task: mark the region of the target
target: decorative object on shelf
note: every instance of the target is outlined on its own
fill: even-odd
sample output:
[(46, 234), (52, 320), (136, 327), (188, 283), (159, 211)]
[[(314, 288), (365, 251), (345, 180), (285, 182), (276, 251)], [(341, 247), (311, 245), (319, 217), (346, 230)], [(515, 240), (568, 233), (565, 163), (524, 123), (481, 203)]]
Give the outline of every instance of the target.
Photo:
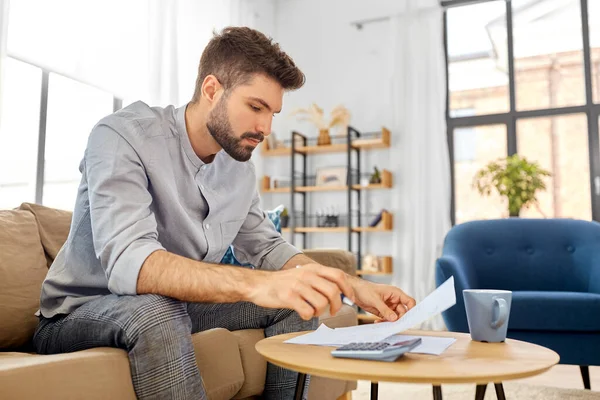
[(291, 180), (289, 177), (285, 176), (273, 176), (275, 177), (271, 177), (271, 179), (273, 186), (272, 188), (287, 188), (291, 186)]
[(317, 142), (318, 145), (327, 145), (331, 144), (331, 138), (329, 135), (329, 130), (327, 129), (321, 129), (319, 132), (319, 134)]
[(284, 148), (286, 147), (283, 142), (284, 141), (278, 140), (277, 141), (277, 136), (275, 132), (271, 132), (267, 137), (266, 139), (267, 143), (267, 148), (270, 149), (275, 149)]
[(287, 228), (289, 223), (289, 218), (288, 209), (284, 207), (279, 217), (280, 217), (280, 220), (281, 228)]
[(387, 212), (387, 210), (383, 209), (369, 222), (369, 226), (372, 227), (374, 227), (378, 225), (382, 220), (383, 216), (383, 214)]
[(373, 174), (371, 175), (369, 180), (369, 184), (379, 184), (382, 182), (381, 179), (381, 174), (377, 166), (376, 167), (375, 165)]
[(364, 255), (362, 260), (361, 269), (364, 272), (379, 272), (380, 270), (379, 260), (378, 257), (372, 254), (368, 254)]
[(336, 207), (329, 207), (324, 210), (318, 209), (316, 215), (316, 221), (317, 227), (339, 227), (339, 212)]
[(339, 127), (340, 131), (345, 133), (348, 127), (350, 119), (350, 113), (347, 108), (341, 105), (336, 106), (331, 112), (329, 122), (325, 121), (323, 109), (316, 104), (314, 102), (308, 109), (299, 108), (293, 111), (290, 115), (301, 115), (297, 117), (298, 121), (308, 121), (313, 123), (319, 131), (319, 135), (317, 141), (317, 145), (330, 145), (331, 141), (330, 130), (335, 127)]
[(317, 169), (316, 176), (316, 186), (343, 186), (347, 184), (347, 179), (348, 167), (326, 167)]
[(537, 190), (542, 191), (546, 190), (546, 185), (543, 178), (553, 176), (550, 172), (540, 167), (537, 162), (530, 162), (525, 158), (515, 154), (506, 158), (491, 162), (476, 173), (473, 182), (473, 187), (477, 189), (481, 195), (489, 196), (494, 188), (502, 196), (508, 198), (508, 209), (510, 217), (518, 217), (522, 208), (528, 208), (533, 205), (545, 218), (546, 216), (540, 208), (536, 194)]

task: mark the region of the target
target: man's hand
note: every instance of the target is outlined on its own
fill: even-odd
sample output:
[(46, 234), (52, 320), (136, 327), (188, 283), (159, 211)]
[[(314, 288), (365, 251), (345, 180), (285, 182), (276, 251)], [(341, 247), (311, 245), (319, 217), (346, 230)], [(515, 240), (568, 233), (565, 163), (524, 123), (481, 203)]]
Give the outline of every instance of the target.
[(351, 283), (354, 289), (355, 297), (355, 303), (360, 307), (376, 315), (386, 321), (395, 321), (402, 316), (416, 304), (414, 299), (395, 286), (372, 283), (358, 278), (352, 278)]
[(355, 295), (347, 274), (338, 269), (324, 266), (316, 263), (310, 263), (298, 268), (289, 269), (257, 275), (257, 282), (255, 282), (254, 288), (249, 295), (248, 300), (260, 306), (270, 308), (286, 308), (295, 310), (305, 321), (321, 315), (329, 308), (332, 316), (336, 314), (342, 306), (341, 297), (342, 293), (347, 297), (354, 301)]

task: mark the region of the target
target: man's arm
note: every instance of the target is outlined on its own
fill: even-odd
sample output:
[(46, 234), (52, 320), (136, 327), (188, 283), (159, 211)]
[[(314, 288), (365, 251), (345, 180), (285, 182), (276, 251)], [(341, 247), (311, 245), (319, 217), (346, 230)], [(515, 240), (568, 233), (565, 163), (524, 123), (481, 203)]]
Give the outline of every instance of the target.
[(187, 302), (228, 303), (243, 301), (251, 301), (252, 289), (265, 280), (266, 271), (254, 271), (249, 269), (197, 261), (165, 251), (155, 251), (145, 260), (139, 273), (137, 284), (137, 294), (151, 293), (163, 295)]
[(152, 253), (144, 262), (138, 276), (137, 287), (137, 294), (154, 293), (189, 302), (228, 303), (242, 301), (248, 301), (267, 308), (287, 308), (295, 310), (305, 320), (320, 315), (329, 308), (333, 316), (341, 307), (340, 292), (350, 298), (354, 298), (353, 290), (346, 280), (343, 272), (333, 268), (327, 268), (317, 264), (304, 264), (302, 268), (293, 268), (282, 271), (264, 271), (200, 262), (160, 250)]

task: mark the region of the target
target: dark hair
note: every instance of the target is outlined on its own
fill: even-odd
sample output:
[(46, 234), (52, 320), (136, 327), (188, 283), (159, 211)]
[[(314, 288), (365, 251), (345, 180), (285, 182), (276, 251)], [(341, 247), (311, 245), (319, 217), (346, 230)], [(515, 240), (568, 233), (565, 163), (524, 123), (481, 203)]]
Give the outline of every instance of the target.
[(201, 86), (207, 75), (215, 75), (226, 91), (250, 81), (253, 74), (262, 73), (274, 79), (286, 90), (293, 90), (302, 87), (305, 81), (305, 76), (288, 55), (280, 49), (279, 45), (259, 31), (246, 27), (227, 27), (219, 34), (214, 32), (213, 37), (204, 50), (200, 60), (194, 95), (191, 102), (198, 102), (201, 96)]

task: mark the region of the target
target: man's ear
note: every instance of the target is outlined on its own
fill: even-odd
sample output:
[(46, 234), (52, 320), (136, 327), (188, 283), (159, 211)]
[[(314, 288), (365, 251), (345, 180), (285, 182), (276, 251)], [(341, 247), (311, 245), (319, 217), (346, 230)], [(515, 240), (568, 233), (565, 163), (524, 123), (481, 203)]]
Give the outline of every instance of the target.
[(224, 90), (221, 84), (218, 80), (214, 75), (207, 75), (204, 80), (202, 86), (202, 95), (212, 104), (220, 98), (220, 93)]

